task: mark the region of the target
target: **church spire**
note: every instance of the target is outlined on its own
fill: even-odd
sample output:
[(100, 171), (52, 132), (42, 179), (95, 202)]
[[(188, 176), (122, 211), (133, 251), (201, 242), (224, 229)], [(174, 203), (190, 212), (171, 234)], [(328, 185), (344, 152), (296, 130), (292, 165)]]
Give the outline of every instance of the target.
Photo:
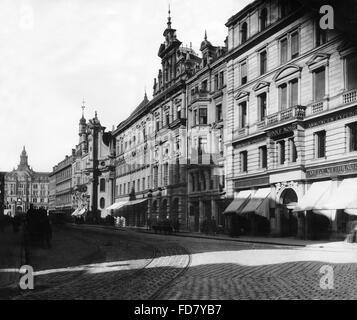
[(168, 29), (171, 29), (171, 17), (170, 13), (171, 15), (170, 5), (169, 3), (168, 12), (168, 22), (167, 23)]
[(28, 166), (28, 158), (27, 153), (24, 145), (23, 148), (22, 152), (20, 156), (20, 166), (23, 167)]

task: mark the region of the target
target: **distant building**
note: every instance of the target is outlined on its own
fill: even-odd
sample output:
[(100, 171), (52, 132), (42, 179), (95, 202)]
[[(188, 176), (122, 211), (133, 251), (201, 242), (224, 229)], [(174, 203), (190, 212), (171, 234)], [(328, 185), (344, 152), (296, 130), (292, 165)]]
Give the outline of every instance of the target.
[(48, 208), (49, 186), (49, 172), (36, 172), (29, 166), (27, 153), (24, 147), (20, 157), (20, 163), (17, 168), (5, 174), (5, 206), (10, 209), (13, 209), (17, 211), (27, 211), (31, 203), (35, 206)]
[(79, 143), (73, 153), (72, 172), (72, 187), (73, 211), (77, 209), (76, 214), (81, 215), (98, 221), (105, 210), (113, 201), (113, 182), (114, 178), (112, 162), (110, 151), (110, 144), (112, 140), (111, 133), (105, 131), (106, 128), (101, 125), (96, 112), (95, 117), (87, 122), (83, 114), (79, 124)]
[(50, 211), (60, 212), (67, 214), (71, 214), (73, 210), (72, 189), (72, 165), (75, 160), (74, 154), (75, 150), (73, 150), (71, 156), (67, 156), (53, 168), (53, 172), (50, 174), (49, 179), (50, 188), (49, 195), (49, 199)]

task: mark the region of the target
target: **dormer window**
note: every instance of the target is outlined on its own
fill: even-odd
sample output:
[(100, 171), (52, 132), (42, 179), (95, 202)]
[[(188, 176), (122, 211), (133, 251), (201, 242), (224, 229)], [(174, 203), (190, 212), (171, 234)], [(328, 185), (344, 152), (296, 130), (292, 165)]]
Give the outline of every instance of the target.
[(262, 30), (266, 29), (267, 25), (267, 19), (268, 13), (266, 8), (264, 8), (261, 10), (260, 17), (260, 31), (264, 31)]
[(243, 43), (247, 41), (248, 35), (248, 27), (247, 22), (243, 22), (245, 23), (242, 23), (241, 28), (241, 43)]

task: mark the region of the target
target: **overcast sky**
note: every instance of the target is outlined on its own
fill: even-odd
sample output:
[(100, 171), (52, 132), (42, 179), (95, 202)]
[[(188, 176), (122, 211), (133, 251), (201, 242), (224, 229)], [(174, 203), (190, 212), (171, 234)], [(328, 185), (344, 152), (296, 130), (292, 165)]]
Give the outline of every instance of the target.
[(96, 109), (101, 123), (109, 129), (126, 118), (141, 101), (146, 87), (149, 99), (152, 97), (153, 78), (157, 76), (160, 60), (157, 54), (160, 45), (164, 40), (162, 33), (166, 27), (168, 6), (170, 1), (173, 28), (177, 29), (177, 37), (185, 45), (192, 44), (197, 53), (205, 32), (207, 28), (208, 38), (214, 45), (222, 45), (227, 34), (225, 24), (228, 19), (246, 5), (250, 0), (97, 0), (0, 0), (0, 151), (0, 171), (8, 171), (17, 166), (23, 145), (25, 145), (29, 156), (29, 164), (37, 171), (51, 171), (53, 166), (64, 158), (78, 142), (78, 124), (81, 114), (81, 104), (83, 97), (86, 102), (85, 115), (87, 119), (93, 117)]

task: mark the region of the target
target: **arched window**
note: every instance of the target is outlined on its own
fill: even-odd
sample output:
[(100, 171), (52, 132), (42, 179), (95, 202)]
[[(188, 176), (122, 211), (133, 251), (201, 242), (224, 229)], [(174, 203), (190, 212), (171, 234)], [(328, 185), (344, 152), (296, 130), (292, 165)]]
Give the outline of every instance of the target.
[(103, 209), (104, 209), (105, 205), (105, 199), (102, 197), (100, 200), (100, 208)]
[(247, 22), (244, 22), (241, 26), (241, 43), (242, 43), (246, 42), (248, 35), (248, 27)]
[(100, 192), (105, 192), (105, 179), (103, 178), (101, 179), (100, 180)]
[(260, 31), (263, 31), (267, 26), (267, 17), (268, 13), (266, 8), (264, 8), (261, 10), (260, 17)]

